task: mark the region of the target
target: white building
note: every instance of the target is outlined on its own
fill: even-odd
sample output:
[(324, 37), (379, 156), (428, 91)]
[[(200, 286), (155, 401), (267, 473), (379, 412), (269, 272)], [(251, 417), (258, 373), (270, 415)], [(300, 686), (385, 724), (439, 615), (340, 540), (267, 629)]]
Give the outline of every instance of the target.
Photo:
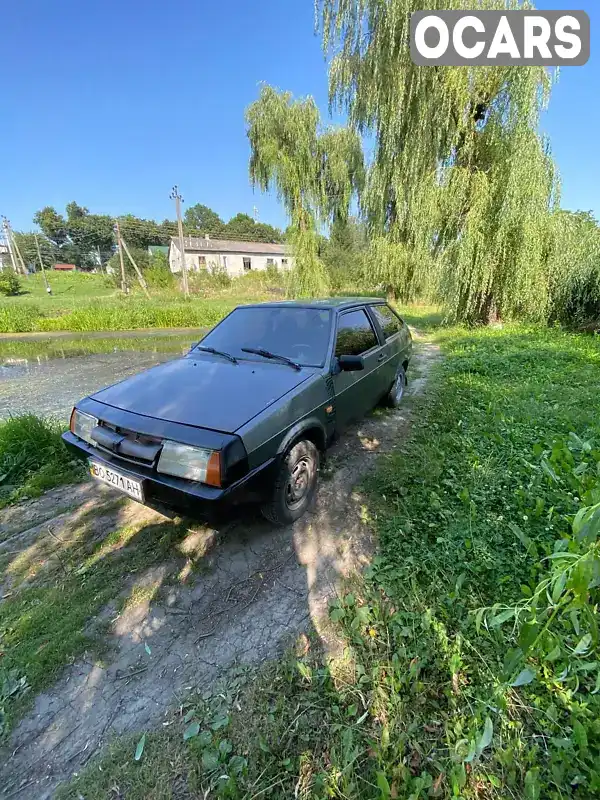
[[(294, 266), (288, 245), (280, 244), (213, 239), (206, 237), (184, 237), (185, 260), (188, 271), (211, 270), (217, 269), (226, 271), (231, 277), (240, 276), (247, 272), (265, 270), (270, 266), (285, 270)], [(182, 261), (178, 237), (173, 237), (170, 242), (168, 258), (171, 271), (178, 274), (182, 269)]]

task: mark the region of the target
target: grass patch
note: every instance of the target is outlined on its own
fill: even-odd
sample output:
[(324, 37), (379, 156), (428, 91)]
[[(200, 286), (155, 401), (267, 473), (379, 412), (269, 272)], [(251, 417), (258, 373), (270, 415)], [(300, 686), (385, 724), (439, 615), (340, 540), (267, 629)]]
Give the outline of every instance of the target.
[[(346, 657), (327, 667), (310, 648), (267, 668), (240, 692), (222, 731), (215, 731), (197, 708), (176, 730), (151, 734), (140, 763), (134, 761), (135, 742), (116, 744), (98, 772), (97, 764), (64, 791), (62, 797), (103, 797), (114, 784), (127, 797), (151, 796), (153, 786), (162, 787), (155, 796), (208, 790), (214, 797), (391, 798), (592, 798), (600, 793), (600, 654), (597, 629), (600, 504), (600, 345), (596, 339), (547, 329), (510, 327), (472, 331), (449, 329), (437, 334), (447, 358), (437, 369), (429, 394), (418, 403), (412, 436), (403, 448), (382, 459), (366, 487), (367, 509), (380, 536), (380, 550), (363, 583), (340, 599), (330, 612), (347, 639)], [(198, 721), (191, 737), (184, 741), (184, 726)]]
[(63, 428), (60, 423), (50, 419), (43, 419), (29, 413), (0, 422), (0, 508), (24, 498), (38, 496), (49, 489), (81, 478), (83, 474), (82, 465), (70, 456), (61, 439)]
[(110, 337), (81, 337), (75, 336), (67, 338), (36, 338), (32, 340), (16, 340), (0, 339), (0, 362), (21, 359), (32, 360), (76, 357), (86, 355), (116, 352), (135, 352), (184, 353), (189, 350), (192, 342), (199, 339), (202, 334), (199, 331), (182, 335)]
[[(62, 669), (76, 657), (95, 645), (94, 633), (88, 627), (104, 606), (126, 588), (129, 576), (155, 564), (172, 560), (178, 545), (188, 532), (184, 525), (172, 522), (119, 528), (103, 539), (94, 534), (91, 520), (81, 520), (78, 528), (59, 542), (53, 541), (46, 547), (42, 536), (31, 548), (3, 567), (5, 578), (12, 581), (13, 590), (0, 605), (0, 644), (3, 654), (0, 664), (0, 686), (10, 675), (12, 681), (24, 681), (22, 689), (1, 699), (0, 728), (7, 732), (24, 709), (30, 696), (52, 684)], [(132, 593), (131, 602), (141, 599), (142, 594), (148, 599), (150, 594), (139, 588)]]
[(143, 328), (212, 327), (235, 306), (234, 302), (223, 300), (175, 300), (169, 298), (146, 301), (133, 296), (77, 304), (76, 308), (49, 307), (27, 303), (16, 305), (0, 303), (0, 333), (11, 333), (59, 331), (87, 332), (92, 331), (117, 331)]
[[(53, 292), (51, 296), (47, 295), (41, 275), (30, 276), (23, 284), (24, 292), (19, 296), (0, 299), (0, 333), (17, 333), (59, 331), (83, 332), (132, 330), (142, 328), (211, 327), (238, 304), (284, 299), (284, 275), (271, 276), (265, 272), (250, 273), (230, 280), (224, 285), (219, 285), (208, 273), (191, 275), (192, 295), (186, 302), (177, 288), (153, 290), (151, 301), (145, 298), (136, 285), (129, 296), (123, 296), (111, 281), (99, 274), (74, 273), (48, 273)], [(430, 306), (413, 305), (402, 309), (409, 323), (430, 327), (442, 319), (438, 308)], [(351, 286), (345, 294), (356, 295), (356, 288)]]

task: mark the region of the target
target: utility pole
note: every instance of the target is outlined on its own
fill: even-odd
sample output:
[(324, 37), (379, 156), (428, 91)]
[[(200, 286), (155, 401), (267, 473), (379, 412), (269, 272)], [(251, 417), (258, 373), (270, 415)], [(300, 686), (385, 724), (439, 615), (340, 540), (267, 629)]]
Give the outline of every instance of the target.
[(104, 269), (103, 269), (101, 253), (99, 245), (97, 245), (96, 250), (97, 250), (98, 262), (101, 274), (104, 274)]
[(28, 277), (28, 270), (26, 267), (16, 239), (9, 222), (9, 231), (12, 238), (13, 247), (15, 251), (18, 263), (20, 262), (21, 271), (25, 277)]
[(120, 258), (121, 276), (121, 290), (126, 294), (128, 293), (128, 289), (125, 277), (125, 272), (123, 255), (123, 251), (120, 230), (119, 222), (117, 218), (116, 223), (117, 244)]
[(4, 235), (6, 240), (9, 253), (12, 265), (13, 270), (15, 274), (18, 273), (17, 265), (16, 264), (10, 237), (10, 231), (7, 218), (4, 215), (2, 218), (2, 224), (4, 231)]
[(6, 234), (7, 241), (11, 258), (15, 272), (16, 274), (20, 271), (26, 276), (28, 274), (19, 248), (13, 233), (9, 220), (5, 217), (3, 217), (3, 223)]
[(52, 291), (46, 276), (44, 265), (42, 258), (39, 243), (38, 236), (36, 233), (34, 236), (35, 240), (38, 258), (42, 272), (45, 285), (46, 288), (46, 292), (50, 295)]
[(182, 220), (181, 215), (181, 203), (183, 199), (179, 193), (177, 185), (175, 184), (169, 198), (174, 200), (175, 204), (178, 226), (178, 231), (179, 245), (182, 262), (183, 284), (184, 294), (187, 299), (189, 296), (189, 291), (187, 270), (187, 266), (185, 256), (185, 249)]
[(253, 213), (255, 224), (258, 220), (258, 216), (259, 214), (258, 209), (255, 205), (253, 208)]
[(151, 298), (147, 286), (147, 284), (137, 264), (133, 258), (124, 239), (121, 239), (121, 243), (129, 260), (134, 268), (138, 278), (139, 283), (147, 298), (149, 301)]

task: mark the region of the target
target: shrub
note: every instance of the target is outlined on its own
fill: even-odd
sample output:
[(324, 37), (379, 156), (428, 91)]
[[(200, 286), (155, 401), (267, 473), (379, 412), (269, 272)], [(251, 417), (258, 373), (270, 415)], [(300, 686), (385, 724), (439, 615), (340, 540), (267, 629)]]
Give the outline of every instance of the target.
[(165, 267), (157, 265), (151, 265), (144, 273), (144, 277), (146, 280), (149, 287), (161, 289), (171, 289), (175, 287), (175, 279), (173, 274), (168, 267)]
[(267, 263), (266, 271), (265, 272), (267, 280), (271, 283), (279, 284), (280, 278), (279, 271), (275, 263)]
[(32, 414), (28, 414), (11, 418), (0, 423), (0, 507), (21, 498), (24, 494), (36, 495), (52, 487), (79, 477), (83, 472), (80, 464), (72, 460), (61, 439), (62, 426), (54, 420), (40, 418)]
[(10, 269), (4, 269), (0, 274), (0, 293), (6, 296), (15, 296), (20, 294), (22, 289), (20, 279), (14, 271)]
[(213, 284), (215, 286), (219, 288), (226, 288), (231, 286), (232, 280), (225, 267), (222, 264), (210, 262), (209, 269)]

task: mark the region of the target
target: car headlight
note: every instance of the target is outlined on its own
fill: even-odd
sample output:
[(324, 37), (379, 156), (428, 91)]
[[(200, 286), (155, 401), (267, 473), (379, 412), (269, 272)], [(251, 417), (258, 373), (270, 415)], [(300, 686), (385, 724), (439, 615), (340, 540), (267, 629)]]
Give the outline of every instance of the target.
[(163, 446), (157, 468), (159, 472), (219, 487), (221, 486), (221, 471), (220, 452), (211, 450), (199, 448), (167, 440)]
[(70, 428), (71, 432), (91, 445), (95, 446), (96, 442), (91, 437), (92, 430), (98, 425), (98, 419), (91, 415), (82, 412), (75, 408), (74, 408), (71, 415), (70, 424)]

